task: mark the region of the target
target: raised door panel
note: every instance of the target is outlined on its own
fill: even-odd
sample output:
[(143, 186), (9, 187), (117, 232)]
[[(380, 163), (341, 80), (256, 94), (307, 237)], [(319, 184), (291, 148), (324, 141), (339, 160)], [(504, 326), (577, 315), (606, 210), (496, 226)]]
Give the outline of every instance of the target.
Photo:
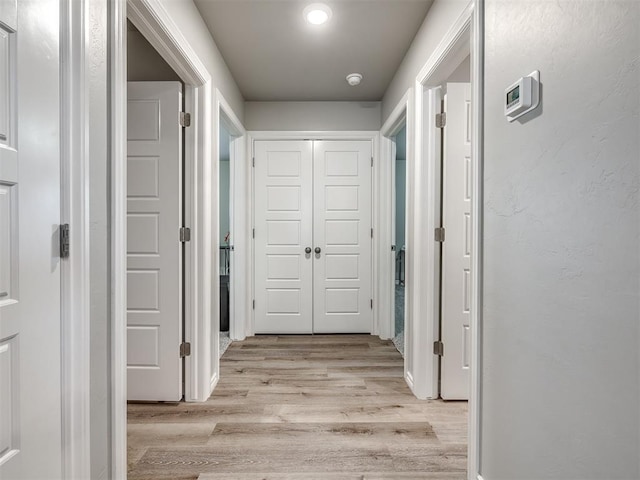
[(182, 365), (179, 349), (182, 338), (182, 262), (180, 241), (182, 181), (181, 129), (177, 117), (181, 106), (181, 84), (177, 82), (129, 82), (128, 88), (127, 229), (127, 356), (128, 400), (174, 401), (182, 399)]
[(21, 480), (43, 478), (54, 480), (62, 478), (61, 353), (61, 306), (60, 259), (55, 248), (61, 211), (60, 194), (60, 117), (59, 2), (18, 2), (14, 0), (1, 0), (0, 5), (0, 479)]
[(314, 312), (313, 331), (317, 333), (370, 333), (372, 328), (371, 285), (372, 242), (371, 235), (372, 218), (371, 201), (371, 163), (372, 149), (370, 141), (316, 141), (314, 145), (314, 247), (321, 248), (320, 253), (314, 253)]
[(312, 246), (312, 170), (311, 141), (256, 141), (255, 146), (255, 176), (254, 180), (255, 204), (255, 333), (312, 333), (312, 256), (305, 253), (305, 248)]
[(441, 381), (441, 397), (448, 400), (468, 400), (470, 347), (471, 213), (471, 91), (469, 83), (448, 83), (445, 101), (445, 107), (447, 115), (447, 124), (444, 131), (443, 154), (443, 223), (446, 233), (446, 239), (442, 247), (442, 340), (444, 344), (444, 354), (442, 358)]

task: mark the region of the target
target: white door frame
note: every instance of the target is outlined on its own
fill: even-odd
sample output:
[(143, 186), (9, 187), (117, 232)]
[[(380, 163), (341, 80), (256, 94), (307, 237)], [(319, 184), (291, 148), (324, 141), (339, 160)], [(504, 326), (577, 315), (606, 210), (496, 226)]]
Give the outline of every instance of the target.
[(60, 2), (61, 70), (61, 223), (70, 225), (71, 256), (61, 262), (61, 344), (62, 404), (62, 454), (63, 478), (90, 478), (90, 320), (89, 257), (89, 191), (87, 179), (89, 170), (88, 137), (89, 80), (87, 75), (88, 57), (88, 38), (86, 34), (89, 23), (87, 0), (72, 2)]
[[(417, 236), (421, 238), (420, 246), (426, 254), (421, 256), (415, 270), (421, 272), (421, 301), (418, 307), (425, 321), (420, 344), (429, 347), (438, 334), (437, 312), (432, 308), (435, 298), (439, 293), (435, 272), (435, 255), (436, 243), (434, 238), (435, 220), (438, 216), (439, 200), (435, 197), (437, 190), (434, 185), (440, 181), (436, 169), (440, 153), (432, 136), (435, 129), (435, 114), (439, 109), (431, 90), (447, 79), (464, 58), (471, 53), (471, 73), (473, 118), (472, 139), (472, 224), (471, 333), (471, 361), (468, 444), (468, 478), (474, 480), (480, 479), (479, 470), (480, 427), (479, 422), (481, 339), (482, 239), (482, 207), (483, 189), (482, 176), (483, 88), (483, 58), (484, 52), (483, 31), (484, 0), (473, 0), (466, 8), (446, 34), (417, 76), (415, 86), (416, 130), (416, 157), (425, 168), (420, 174), (416, 202), (425, 206), (423, 219)], [(427, 397), (437, 396), (437, 375), (433, 374), (438, 363), (430, 348), (417, 349), (414, 361), (426, 366), (427, 376), (421, 380)]]
[(393, 338), (395, 326), (395, 252), (391, 250), (395, 237), (395, 142), (392, 138), (406, 125), (406, 186), (405, 243), (406, 247), (405, 258), (405, 294), (404, 365), (404, 376), (407, 383), (417, 397), (415, 382), (417, 365), (413, 360), (415, 350), (413, 340), (418, 337), (415, 332), (417, 325), (414, 306), (417, 296), (413, 293), (419, 291), (415, 279), (416, 271), (413, 267), (415, 255), (419, 255), (419, 248), (414, 249), (415, 241), (414, 237), (416, 230), (415, 226), (419, 223), (421, 210), (417, 208), (413, 199), (416, 189), (415, 180), (418, 167), (414, 159), (414, 150), (413, 89), (409, 88), (403, 96), (382, 126), (380, 134), (381, 152), (380, 162), (383, 175), (380, 176), (379, 192), (380, 210), (380, 228), (384, 237), (381, 246), (381, 254), (385, 259), (378, 277), (373, 279), (377, 285), (381, 311), (388, 312), (388, 320), (385, 325), (384, 338)]
[[(386, 259), (385, 252), (381, 252), (379, 246), (383, 240), (381, 227), (383, 224), (379, 222), (380, 199), (378, 197), (378, 185), (381, 174), (379, 156), (379, 132), (375, 131), (249, 131), (247, 135), (247, 150), (254, 158), (254, 141), (263, 140), (363, 140), (372, 142), (372, 153), (374, 161), (372, 191), (372, 225), (374, 230), (373, 243), (372, 274), (374, 281), (372, 285), (372, 293), (374, 301), (372, 335), (378, 335), (385, 339), (379, 332), (388, 330), (387, 320), (384, 316), (385, 312), (378, 308), (378, 293), (375, 281), (378, 276), (378, 270)], [(249, 258), (250, 276), (252, 280), (248, 286), (248, 308), (251, 313), (250, 322), (247, 326), (247, 336), (255, 335), (255, 312), (251, 307), (251, 301), (254, 297), (254, 282), (255, 278), (253, 241), (250, 241), (251, 253)], [(250, 232), (254, 225), (254, 211), (253, 207), (254, 195), (254, 186), (253, 168), (249, 168), (247, 174), (248, 185), (250, 185), (247, 207), (247, 216), (251, 221), (248, 232), (248, 238), (251, 238)]]
[[(246, 281), (240, 281), (239, 278), (246, 278), (246, 259), (250, 256), (249, 227), (248, 214), (246, 210), (246, 201), (249, 185), (246, 181), (247, 171), (249, 170), (245, 152), (246, 138), (246, 129), (220, 91), (216, 88), (214, 110), (216, 118), (213, 125), (217, 125), (214, 135), (213, 156), (214, 184), (218, 186), (216, 192), (219, 192), (220, 138), (220, 126), (224, 126), (231, 137), (229, 150), (230, 164), (229, 194), (231, 243), (234, 248), (230, 255), (230, 299), (229, 303), (230, 315), (230, 338), (234, 340), (243, 340), (246, 336), (247, 313), (250, 308), (249, 289)], [(219, 379), (219, 339), (220, 327), (219, 268), (219, 255), (214, 255), (212, 301), (212, 322), (204, 336), (209, 339), (213, 337), (211, 359), (214, 366), (210, 374), (210, 393), (214, 389)], [(218, 219), (213, 223), (214, 230), (212, 234), (214, 252), (219, 252), (220, 245), (219, 226), (219, 194), (212, 197), (212, 212)], [(239, 276), (237, 272), (244, 272)]]
[(111, 239), (111, 415), (112, 478), (126, 478), (126, 211), (126, 29), (127, 17), (132, 22), (185, 83), (185, 106), (192, 119), (192, 127), (185, 130), (185, 225), (192, 229), (191, 241), (186, 244), (185, 267), (185, 286), (187, 293), (185, 300), (185, 341), (192, 343), (192, 356), (185, 358), (185, 401), (205, 401), (211, 393), (210, 337), (205, 334), (210, 331), (213, 258), (212, 251), (213, 243), (212, 236), (218, 213), (213, 211), (212, 190), (217, 181), (213, 165), (211, 133), (219, 127), (213, 123), (213, 91), (211, 75), (161, 3), (156, 0), (113, 0), (109, 2), (110, 93), (111, 195), (110, 203)]

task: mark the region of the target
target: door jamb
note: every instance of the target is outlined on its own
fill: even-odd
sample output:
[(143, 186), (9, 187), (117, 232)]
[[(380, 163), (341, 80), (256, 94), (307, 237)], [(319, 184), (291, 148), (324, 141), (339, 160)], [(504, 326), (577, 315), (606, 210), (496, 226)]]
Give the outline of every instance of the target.
[(88, 37), (86, 33), (88, 22), (88, 6), (86, 1), (60, 2), (61, 66), (61, 223), (70, 225), (69, 235), (72, 254), (61, 262), (61, 328), (62, 454), (63, 478), (90, 478), (90, 342), (89, 313), (90, 308), (89, 269), (89, 190), (87, 182), (89, 167), (88, 143), (89, 133), (87, 124), (89, 103), (88, 97), (89, 83), (87, 72), (88, 58)]
[[(251, 153), (251, 158), (255, 156), (254, 143), (257, 140), (336, 140), (372, 141), (373, 166), (372, 185), (372, 226), (374, 230), (372, 253), (372, 278), (377, 279), (380, 265), (379, 246), (382, 239), (378, 213), (377, 185), (380, 174), (379, 135), (379, 131), (248, 131), (247, 136), (247, 151)], [(254, 242), (249, 233), (251, 255), (249, 257), (251, 280), (248, 293), (250, 317), (247, 327), (247, 336), (255, 335), (255, 311), (251, 307), (251, 301), (254, 297), (255, 283), (254, 252)], [(249, 168), (247, 177), (250, 187), (248, 193), (247, 218), (251, 218), (250, 230), (255, 226), (254, 209), (254, 168)], [(372, 283), (373, 309), (372, 335), (380, 335), (377, 301), (377, 292), (374, 279)]]
[(399, 132), (404, 124), (406, 128), (406, 163), (407, 167), (405, 229), (405, 243), (406, 247), (405, 258), (405, 318), (404, 341), (404, 378), (416, 396), (416, 380), (413, 343), (417, 326), (414, 304), (416, 300), (414, 293), (419, 291), (414, 278), (415, 272), (413, 266), (415, 256), (419, 255), (419, 249), (413, 249), (414, 241), (416, 226), (420, 220), (414, 199), (416, 190), (415, 179), (420, 166), (414, 161), (413, 89), (409, 88), (395, 107), (383, 125), (380, 132), (381, 152), (381, 167), (384, 171), (379, 187), (381, 207), (380, 212), (380, 225), (386, 229), (384, 243), (381, 247), (385, 268), (376, 280), (380, 294), (381, 310), (388, 312), (389, 318), (385, 325), (388, 338), (394, 338), (395, 318), (395, 256), (391, 250), (395, 235), (393, 228), (395, 224), (395, 143), (391, 138)]
[[(428, 206), (419, 234), (423, 239), (421, 244), (426, 252), (433, 252), (435, 243), (433, 232), (435, 227), (435, 191), (432, 187), (438, 179), (435, 174), (436, 154), (434, 143), (429, 137), (435, 126), (435, 113), (434, 96), (427, 90), (438, 86), (470, 52), (471, 58), (472, 106), (473, 112), (472, 145), (472, 231), (471, 316), (470, 320), (471, 336), (471, 356), (468, 445), (468, 480), (481, 480), (479, 459), (480, 441), (480, 415), (482, 299), (482, 226), (483, 184), (483, 110), (484, 0), (472, 0), (454, 23), (416, 77), (415, 88), (416, 130), (416, 154), (426, 167), (420, 181), (423, 186), (420, 190), (423, 200), (418, 203)], [(429, 347), (428, 339), (433, 337), (437, 324), (435, 312), (428, 307), (433, 304), (433, 297), (438, 294), (435, 287), (434, 256), (430, 254), (423, 257), (416, 269), (424, 274), (424, 305), (427, 309), (424, 316), (426, 322), (424, 336), (420, 341)], [(427, 372), (432, 371), (436, 358), (425, 348), (421, 360), (427, 367)], [(427, 378), (427, 386), (432, 382)]]

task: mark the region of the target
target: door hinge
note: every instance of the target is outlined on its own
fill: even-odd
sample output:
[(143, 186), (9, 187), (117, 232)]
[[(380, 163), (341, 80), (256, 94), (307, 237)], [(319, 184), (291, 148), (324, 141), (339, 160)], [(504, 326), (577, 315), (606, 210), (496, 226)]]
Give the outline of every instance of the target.
[(371, 299), (370, 302), (370, 308), (373, 309), (373, 299)]
[(436, 124), (436, 128), (444, 128), (446, 125), (446, 112), (441, 112), (443, 113), (436, 114), (436, 119), (435, 117)]
[(70, 229), (69, 224), (63, 224), (59, 226), (60, 244), (60, 258), (68, 258), (70, 253)]
[(433, 345), (433, 351), (434, 355), (443, 356), (444, 354), (444, 345), (442, 341), (435, 341)]
[(375, 158), (371, 157), (371, 164), (372, 168), (374, 164), (374, 159)]
[(255, 157), (253, 157), (252, 160), (252, 167), (255, 167)]
[(256, 239), (255, 238), (255, 228), (253, 228), (252, 231), (252, 238)]
[(185, 243), (190, 241), (191, 239), (191, 232), (189, 227), (181, 227), (180, 230), (180, 242)]
[(180, 344), (180, 358), (183, 358), (191, 355), (191, 344), (188, 342), (184, 342)]
[(179, 121), (180, 126), (183, 127), (187, 127), (191, 126), (191, 117), (190, 113), (180, 112)]
[(252, 300), (252, 309), (255, 310), (255, 300)]
[(374, 236), (374, 230), (375, 229), (371, 228), (371, 238), (375, 237)]
[(436, 242), (444, 242), (445, 240), (445, 228), (443, 227), (439, 227), (434, 230), (434, 237)]

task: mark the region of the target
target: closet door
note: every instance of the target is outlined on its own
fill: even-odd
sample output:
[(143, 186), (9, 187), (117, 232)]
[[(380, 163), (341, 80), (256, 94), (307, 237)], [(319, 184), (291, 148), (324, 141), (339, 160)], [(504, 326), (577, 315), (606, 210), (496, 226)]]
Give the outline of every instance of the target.
[(372, 265), (372, 246), (371, 229), (372, 225), (371, 194), (372, 169), (371, 164), (372, 146), (370, 141), (315, 141), (314, 146), (314, 314), (313, 332), (318, 333), (370, 333), (372, 329), (371, 285)]
[(312, 243), (313, 188), (312, 179), (312, 141), (255, 141), (254, 193), (255, 239), (255, 333), (312, 333), (312, 288), (313, 260), (311, 251)]

